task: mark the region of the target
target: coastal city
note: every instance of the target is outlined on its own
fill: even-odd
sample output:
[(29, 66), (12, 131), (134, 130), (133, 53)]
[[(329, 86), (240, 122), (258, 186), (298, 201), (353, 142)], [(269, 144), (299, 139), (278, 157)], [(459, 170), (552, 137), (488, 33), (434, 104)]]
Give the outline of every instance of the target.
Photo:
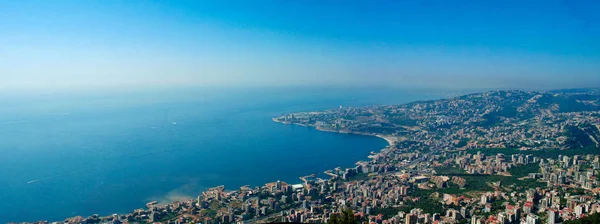
[[(68, 218), (55, 223), (201, 223), (205, 224), (286, 222), (301, 223), (335, 223), (336, 218), (349, 211), (358, 223), (399, 224), (469, 223), (474, 224), (515, 224), (568, 223), (574, 220), (589, 218), (600, 211), (600, 89), (549, 92), (494, 91), (438, 100), (413, 102), (408, 104), (359, 107), (343, 107), (327, 111), (292, 113), (273, 118), (274, 122), (311, 127), (319, 130), (350, 134), (372, 135), (386, 139), (390, 145), (380, 151), (367, 155), (352, 167), (337, 167), (319, 174), (308, 174), (291, 183), (275, 180), (262, 186), (243, 186), (238, 189), (228, 189), (224, 186), (216, 186), (205, 191), (192, 200), (164, 204), (156, 201), (148, 202), (145, 207), (126, 214), (80, 216)], [(53, 223), (49, 220), (36, 223)]]
[(600, 224), (600, 0), (509, 1), (395, 0), (37, 0), (0, 0), (0, 224), (255, 224), (278, 223), (361, 224)]

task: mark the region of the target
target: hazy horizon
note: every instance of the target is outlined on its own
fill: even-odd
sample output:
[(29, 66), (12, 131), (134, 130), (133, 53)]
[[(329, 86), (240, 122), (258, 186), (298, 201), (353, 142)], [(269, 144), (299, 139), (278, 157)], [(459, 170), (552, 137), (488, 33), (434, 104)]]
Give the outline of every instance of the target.
[[(75, 222), (152, 222), (219, 223), (304, 222), (333, 223), (338, 213), (342, 222), (412, 222), (419, 207), (417, 220), (460, 222), (466, 217), (450, 210), (458, 205), (471, 211), (468, 220), (505, 215), (512, 222), (521, 218), (497, 204), (531, 202), (531, 187), (553, 199), (516, 211), (527, 221), (551, 220), (542, 212), (539, 217), (530, 215), (549, 207), (564, 208), (564, 197), (571, 209), (559, 211), (564, 220), (592, 212), (582, 205), (600, 206), (600, 200), (569, 201), (569, 193), (600, 188), (598, 157), (588, 155), (600, 152), (600, 91), (526, 92), (505, 92), (454, 97), (492, 90), (543, 91), (600, 87), (600, 0), (531, 0), (479, 1), (467, 0), (137, 0), (0, 0), (0, 171), (0, 223), (42, 220)], [(466, 200), (439, 200), (430, 196), (433, 192), (464, 195)], [(197, 200), (156, 207), (151, 201), (162, 204), (189, 199)], [(488, 192), (499, 192), (506, 197), (487, 197)], [(206, 191), (215, 186), (227, 186), (219, 191)], [(505, 149), (505, 157), (493, 155)], [(563, 185), (566, 191), (552, 192)], [(271, 185), (275, 180), (288, 183)]]
[(600, 87), (600, 27), (600, 17), (594, 15), (600, 8), (600, 3), (592, 1), (565, 2), (561, 1), (530, 1), (474, 2), (464, 1), (373, 2), (351, 1), (340, 4), (334, 1), (305, 2), (281, 1), (168, 1), (146, 1), (142, 2), (118, 1), (82, 2), (78, 1), (7, 1), (0, 3), (0, 28), (4, 34), (0, 38), (0, 79), (2, 90), (42, 92), (102, 89), (171, 88), (200, 86), (247, 87), (318, 86), (467, 89), (555, 89)]

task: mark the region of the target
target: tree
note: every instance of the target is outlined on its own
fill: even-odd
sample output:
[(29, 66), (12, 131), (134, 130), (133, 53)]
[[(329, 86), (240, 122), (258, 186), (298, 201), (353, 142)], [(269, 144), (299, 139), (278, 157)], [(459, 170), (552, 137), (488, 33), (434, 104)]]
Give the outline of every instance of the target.
[(330, 224), (354, 224), (358, 223), (358, 222), (352, 210), (353, 209), (347, 208), (349, 209), (343, 210), (339, 217), (337, 214), (332, 214), (330, 218), (327, 223)]
[(337, 214), (331, 214), (329, 219), (327, 223), (330, 224), (341, 224), (340, 220), (339, 219)]
[(564, 224), (589, 224), (600, 223), (600, 213), (594, 213), (596, 214), (589, 215), (583, 218), (578, 219), (574, 220), (569, 220), (564, 222)]

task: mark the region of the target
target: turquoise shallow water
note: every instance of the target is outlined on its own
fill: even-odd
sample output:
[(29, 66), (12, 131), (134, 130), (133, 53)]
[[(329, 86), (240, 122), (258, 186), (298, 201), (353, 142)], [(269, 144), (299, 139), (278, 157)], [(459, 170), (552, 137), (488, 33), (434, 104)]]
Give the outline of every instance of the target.
[(242, 185), (259, 185), (276, 180), (297, 183), (299, 176), (316, 173), (339, 166), (351, 166), (358, 160), (365, 159), (369, 152), (379, 150), (387, 144), (384, 140), (374, 137), (321, 132), (305, 127), (279, 124), (271, 121), (272, 117), (289, 112), (308, 111), (347, 106), (400, 103), (418, 99), (435, 98), (431, 94), (417, 93), (410, 94), (389, 90), (311, 89), (211, 89), (177, 91), (161, 90), (131, 93), (33, 96), (3, 100), (0, 107), (0, 222), (48, 220), (58, 221), (71, 216), (80, 215), (124, 213), (143, 206), (147, 202), (153, 200), (165, 201), (182, 199), (196, 195), (206, 188), (223, 185), (228, 189), (234, 189)]

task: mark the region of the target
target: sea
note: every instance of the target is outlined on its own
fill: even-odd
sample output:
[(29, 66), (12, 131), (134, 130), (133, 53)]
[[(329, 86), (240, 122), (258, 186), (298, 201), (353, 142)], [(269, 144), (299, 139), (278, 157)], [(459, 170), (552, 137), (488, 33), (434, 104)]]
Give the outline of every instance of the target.
[(257, 186), (279, 180), (292, 184), (300, 183), (299, 176), (319, 174), (328, 169), (353, 166), (356, 161), (365, 160), (371, 151), (379, 151), (387, 145), (386, 141), (377, 137), (323, 132), (307, 127), (274, 123), (271, 118), (286, 113), (371, 105), (399, 104), (417, 100), (437, 99), (453, 93), (430, 90), (407, 90), (391, 88), (337, 88), (315, 87), (230, 88), (187, 87), (183, 88), (167, 88), (78, 92), (7, 94), (0, 96), (0, 223), (38, 220), (61, 221), (68, 217), (78, 216), (122, 214), (145, 207), (145, 203), (156, 200), (162, 203), (193, 198), (208, 188), (223, 185), (228, 190), (234, 190), (244, 185)]

